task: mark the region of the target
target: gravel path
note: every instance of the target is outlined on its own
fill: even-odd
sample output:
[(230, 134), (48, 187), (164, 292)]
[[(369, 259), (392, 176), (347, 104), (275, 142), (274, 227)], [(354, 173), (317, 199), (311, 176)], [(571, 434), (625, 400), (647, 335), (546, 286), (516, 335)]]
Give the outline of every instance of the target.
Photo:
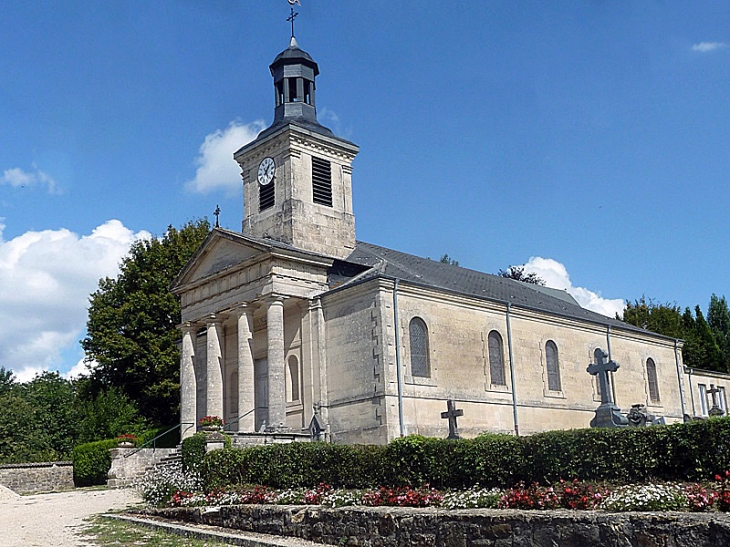
[(0, 542), (3, 547), (79, 547), (90, 543), (76, 535), (76, 530), (84, 524), (84, 519), (92, 515), (125, 508), (139, 503), (140, 499), (133, 489), (94, 490), (82, 489), (65, 492), (24, 496), (20, 496), (4, 488), (0, 488)]

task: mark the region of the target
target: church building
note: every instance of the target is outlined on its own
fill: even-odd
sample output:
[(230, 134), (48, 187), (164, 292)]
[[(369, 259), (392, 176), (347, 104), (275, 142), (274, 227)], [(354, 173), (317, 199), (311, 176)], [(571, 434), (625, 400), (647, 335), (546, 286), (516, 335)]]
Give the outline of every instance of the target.
[(588, 427), (601, 400), (601, 383), (586, 370), (601, 350), (620, 366), (606, 385), (614, 401), (624, 412), (637, 403), (668, 423), (707, 414), (711, 406), (726, 408), (724, 389), (730, 384), (728, 375), (690, 371), (682, 365), (681, 342), (584, 309), (568, 293), (443, 263), (356, 240), (352, 199), (353, 161), (359, 148), (318, 123), (315, 90), (319, 66), (293, 39), (270, 66), (275, 92), (274, 123), (233, 155), (242, 169), (244, 213), (241, 232), (215, 227), (172, 285), (182, 304), (181, 383), (181, 418), (183, 438), (194, 433), (201, 416), (223, 416), (236, 443), (261, 442), (308, 436), (308, 429), (330, 442), (382, 444), (406, 434), (446, 437), (449, 424), (441, 415), (450, 399), (462, 413), (458, 423), (461, 435), (469, 438), (485, 431), (527, 434), (546, 430)]

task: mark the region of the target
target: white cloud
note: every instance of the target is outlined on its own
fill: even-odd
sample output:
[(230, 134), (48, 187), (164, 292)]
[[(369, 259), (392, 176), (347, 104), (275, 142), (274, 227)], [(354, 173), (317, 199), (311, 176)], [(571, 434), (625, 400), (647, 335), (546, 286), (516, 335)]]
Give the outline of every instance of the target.
[(710, 52), (726, 48), (730, 46), (730, 44), (723, 42), (703, 42), (692, 45), (691, 50), (694, 51), (704, 53)]
[[(67, 379), (72, 380), (77, 378), (83, 375), (89, 375), (89, 365), (82, 358), (67, 372), (63, 376)], [(91, 364), (92, 369), (95, 363), (93, 361)]]
[(574, 287), (566, 268), (563, 264), (553, 259), (538, 257), (531, 257), (528, 262), (524, 265), (525, 273), (534, 273), (543, 279), (548, 287), (565, 290), (583, 307), (590, 310), (612, 318), (618, 313), (622, 315), (625, 304), (623, 299), (605, 299), (598, 293), (582, 287)]
[(14, 168), (5, 170), (0, 178), (0, 184), (7, 184), (15, 188), (39, 186), (46, 186), (49, 193), (54, 194), (59, 193), (57, 185), (54, 179), (39, 169), (34, 163), (32, 172), (27, 172), (19, 168)]
[(66, 229), (27, 232), (8, 241), (3, 240), (4, 225), (0, 223), (0, 330), (0, 366), (13, 370), (19, 380), (30, 380), (39, 371), (63, 367), (62, 353), (76, 346), (84, 331), (89, 295), (98, 288), (98, 280), (103, 277), (114, 277), (118, 274), (120, 259), (127, 253), (132, 242), (140, 238), (148, 238), (152, 235), (145, 231), (134, 233), (117, 220), (110, 220), (94, 229), (90, 235), (80, 236)]
[(242, 124), (238, 122), (233, 122), (224, 130), (218, 130), (206, 136), (199, 149), (199, 154), (195, 161), (197, 166), (195, 178), (185, 183), (186, 190), (206, 194), (215, 190), (224, 190), (227, 195), (234, 195), (241, 190), (242, 185), (239, 166), (233, 158), (233, 154), (241, 147), (255, 139), (258, 134), (266, 126), (261, 120), (247, 124)]

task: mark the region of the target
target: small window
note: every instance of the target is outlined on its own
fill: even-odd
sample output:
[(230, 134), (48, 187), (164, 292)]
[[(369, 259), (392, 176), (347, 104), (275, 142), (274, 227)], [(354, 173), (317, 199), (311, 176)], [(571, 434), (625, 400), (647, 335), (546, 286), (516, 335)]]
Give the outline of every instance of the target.
[(718, 386), (719, 391), (717, 394), (718, 400), (718, 404), (720, 409), (727, 414), (727, 408), (726, 401), (725, 388), (724, 387), (720, 387)]
[(300, 389), (299, 366), (297, 358), (298, 357), (291, 355), (288, 360), (289, 392), (288, 402), (296, 402), (300, 400)]
[(655, 363), (653, 359), (649, 358), (646, 363), (647, 372), (647, 376), (649, 391), (649, 398), (652, 403), (660, 403), (660, 398), (658, 381)]
[(329, 161), (316, 157), (312, 157), (312, 174), (313, 202), (319, 204), (332, 207), (332, 188), (331, 165)]
[(503, 345), (501, 335), (496, 331), (491, 331), (488, 337), (489, 365), (490, 375), (490, 381), (492, 385), (506, 386), (503, 353)]
[(561, 391), (561, 383), (558, 356), (558, 350), (556, 344), (551, 340), (546, 343), (545, 349), (548, 386), (548, 390), (553, 391)]
[(409, 322), (410, 359), (411, 363), (411, 374), (415, 377), (430, 377), (430, 370), (428, 342), (428, 332), (426, 324), (422, 319), (415, 317)]

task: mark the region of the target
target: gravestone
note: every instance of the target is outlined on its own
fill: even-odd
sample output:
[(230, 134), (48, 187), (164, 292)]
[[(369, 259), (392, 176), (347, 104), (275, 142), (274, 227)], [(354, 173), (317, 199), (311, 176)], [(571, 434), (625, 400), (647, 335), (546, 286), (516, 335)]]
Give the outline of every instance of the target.
[(627, 416), (629, 426), (636, 427), (656, 425), (663, 425), (666, 423), (664, 417), (657, 417), (649, 412), (644, 404), (633, 404)]
[(706, 391), (712, 396), (712, 406), (708, 412), (709, 416), (716, 417), (723, 416), (725, 413), (718, 404), (717, 394), (720, 393), (720, 389), (715, 386), (714, 384), (710, 384), (710, 388)]
[(457, 418), (464, 414), (462, 409), (456, 409), (454, 401), (450, 399), (447, 402), (447, 411), (441, 413), (441, 419), (448, 419), (449, 423), (449, 432), (448, 439), (459, 439), (460, 437), (458, 431)]
[(608, 372), (615, 372), (620, 368), (619, 364), (612, 360), (607, 360), (608, 355), (598, 348), (595, 353), (595, 363), (591, 363), (587, 368), (587, 372), (592, 375), (597, 376), (599, 384), (601, 399), (601, 405), (596, 409), (594, 418), (590, 422), (590, 427), (600, 427), (604, 428), (621, 427), (628, 425), (628, 419), (621, 414), (619, 409), (613, 402)]

